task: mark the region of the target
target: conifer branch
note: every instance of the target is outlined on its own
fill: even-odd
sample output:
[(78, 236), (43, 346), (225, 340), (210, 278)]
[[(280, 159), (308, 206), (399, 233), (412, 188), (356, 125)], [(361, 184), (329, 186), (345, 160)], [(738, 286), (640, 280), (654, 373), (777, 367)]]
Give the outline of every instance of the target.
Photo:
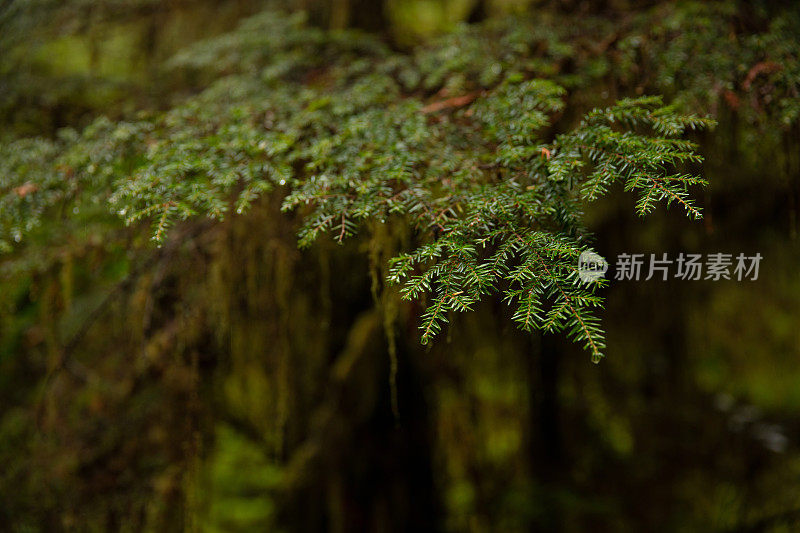
[[(595, 360), (603, 355), (602, 331), (591, 310), (603, 302), (593, 291), (603, 283), (582, 283), (577, 276), (577, 257), (586, 247), (580, 212), (584, 202), (597, 200), (618, 183), (638, 195), (636, 211), (643, 215), (653, 210), (658, 201), (682, 206), (690, 217), (700, 218), (687, 189), (706, 182), (683, 168), (701, 160), (693, 143), (679, 137), (686, 132), (712, 125), (708, 119), (679, 113), (656, 97), (625, 99), (610, 107), (589, 111), (579, 123), (551, 138), (549, 132), (565, 108), (566, 90), (552, 80), (530, 78), (511, 71), (455, 96), (431, 103), (393, 74), (400, 68), (435, 93), (449, 77), (469, 74), (469, 64), (437, 65), (435, 49), (425, 49), (412, 58), (394, 54), (379, 42), (357, 35), (336, 39), (274, 14), (253, 18), (238, 33), (206, 43), (202, 52), (182, 54), (173, 64), (212, 69), (225, 64), (234, 72), (167, 112), (132, 122), (113, 123), (102, 118), (81, 132), (68, 132), (56, 140), (20, 140), (0, 145), (0, 239), (10, 249), (36, 226), (49, 211), (66, 202), (79, 217), (86, 204), (106, 205), (129, 225), (152, 219), (152, 237), (160, 244), (175, 221), (201, 215), (220, 220), (231, 208), (243, 215), (260, 195), (284, 193), (283, 209), (302, 213), (299, 246), (310, 246), (325, 233), (341, 244), (371, 220), (415, 227), (418, 245), (392, 259), (388, 280), (402, 285), (402, 298), (416, 299), (431, 291), (434, 295), (420, 322), (422, 342), (429, 342), (448, 321), (448, 313), (468, 311), (485, 296), (501, 292), (504, 300), (516, 306), (514, 319), (521, 328), (564, 332), (584, 345)], [(308, 73), (326, 72), (328, 81), (317, 86), (302, 83)], [(486, 65), (494, 68), (498, 58), (486, 56)]]

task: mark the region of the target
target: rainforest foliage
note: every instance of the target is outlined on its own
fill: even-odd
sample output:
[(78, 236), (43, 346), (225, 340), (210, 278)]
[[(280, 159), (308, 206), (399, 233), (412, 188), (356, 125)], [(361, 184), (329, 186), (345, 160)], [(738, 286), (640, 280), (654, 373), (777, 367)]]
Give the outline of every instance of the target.
[[(653, 469), (670, 469), (643, 421), (657, 411), (674, 430), (692, 432), (669, 403), (702, 399), (800, 408), (791, 384), (797, 364), (783, 378), (754, 367), (730, 338), (751, 299), (800, 289), (778, 275), (757, 290), (665, 287), (616, 293), (643, 315), (631, 319), (614, 303), (607, 311), (619, 335), (608, 350), (601, 319), (606, 280), (581, 281), (576, 268), (580, 252), (612, 253), (633, 245), (659, 251), (719, 246), (713, 231), (751, 233), (738, 244), (771, 247), (775, 261), (795, 259), (800, 135), (800, 8), (741, 2), (662, 2), (586, 8), (563, 2), (457, 2), (438, 13), (433, 2), (390, 2), (377, 14), (362, 2), (274, 3), (198, 1), (167, 7), (152, 1), (109, 2), (12, 1), (0, 6), (0, 306), (0, 380), (2, 392), (2, 491), (24, 487), (0, 506), (0, 517), (19, 530), (77, 530), (428, 529), (488, 531), (533, 528), (620, 530), (725, 529), (792, 524), (799, 487), (781, 483), (798, 468), (779, 425), (747, 420), (761, 451), (778, 447), (787, 459), (692, 481), (693, 465), (651, 500), (656, 512), (624, 512), (617, 507), (635, 502)], [(798, 355), (792, 324), (800, 313), (794, 300), (770, 307), (771, 352)], [(556, 361), (578, 357), (549, 333), (563, 332), (609, 369)], [(723, 330), (716, 338), (702, 329), (708, 308), (718, 315)], [(749, 440), (720, 458), (738, 465), (753, 445)], [(617, 488), (602, 481), (616, 466), (631, 475)], [(756, 193), (751, 178), (767, 169), (773, 180)], [(659, 464), (638, 472), (637, 452)], [(566, 442), (588, 438), (590, 450)], [(756, 324), (749, 339), (764, 340)], [(698, 344), (704, 356), (689, 362)]]
[[(478, 57), (461, 56), (453, 65), (441, 60), (448, 51), (467, 52), (447, 40), (415, 54), (394, 54), (378, 40), (352, 33), (329, 33), (305, 26), (303, 18), (267, 11), (244, 22), (238, 31), (198, 45), (174, 58), (171, 65), (219, 73), (208, 89), (168, 112), (149, 119), (114, 123), (102, 117), (82, 131), (60, 130), (56, 140), (24, 139), (3, 146), (3, 233), (9, 237), (0, 243), (6, 250), (59, 211), (79, 217), (101, 204), (122, 216), (128, 224), (151, 220), (153, 240), (162, 244), (172, 223), (200, 214), (219, 220), (230, 211), (243, 215), (254, 201), (277, 186), (286, 189), (285, 209), (301, 209), (306, 217), (299, 233), (301, 246), (310, 246), (320, 233), (331, 232), (340, 243), (366, 221), (401, 217), (417, 231), (418, 247), (391, 259), (390, 281), (405, 282), (403, 296), (413, 298), (433, 292), (420, 325), (424, 343), (440, 330), (450, 311), (466, 311), (502, 283), (505, 298), (517, 308), (514, 318), (523, 329), (566, 330), (599, 361), (604, 344), (598, 321), (590, 311), (601, 304), (592, 284), (579, 280), (576, 261), (584, 247), (580, 215), (583, 203), (602, 197), (617, 181), (638, 195), (637, 213), (648, 214), (659, 200), (683, 208), (693, 219), (701, 216), (688, 195), (688, 188), (705, 181), (683, 169), (687, 163), (700, 161), (693, 144), (678, 137), (709, 124), (707, 119), (680, 114), (656, 97), (624, 99), (610, 107), (592, 110), (577, 126), (550, 139), (543, 133), (563, 109), (564, 88), (549, 80), (536, 79), (525, 63), (534, 33), (512, 21), (498, 32), (507, 37), (493, 50), (482, 49)], [(450, 96), (425, 105), (431, 94)], [(489, 39), (479, 33), (471, 38), (484, 43)]]

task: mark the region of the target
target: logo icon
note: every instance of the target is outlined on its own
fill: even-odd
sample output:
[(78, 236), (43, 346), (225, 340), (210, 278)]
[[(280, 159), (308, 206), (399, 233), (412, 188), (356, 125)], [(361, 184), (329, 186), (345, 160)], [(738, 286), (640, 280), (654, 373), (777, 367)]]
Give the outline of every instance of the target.
[(581, 280), (588, 283), (594, 282), (602, 278), (608, 269), (608, 262), (600, 255), (590, 250), (586, 250), (581, 253), (578, 259), (578, 275)]

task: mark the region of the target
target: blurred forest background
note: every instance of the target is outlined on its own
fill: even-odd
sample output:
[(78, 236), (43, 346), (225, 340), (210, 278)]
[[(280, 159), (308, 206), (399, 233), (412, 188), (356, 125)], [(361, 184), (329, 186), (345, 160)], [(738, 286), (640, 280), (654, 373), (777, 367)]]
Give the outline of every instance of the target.
[[(252, 33), (235, 33), (241, 22), (269, 7), (307, 14), (286, 25), (319, 29), (320, 34), (275, 33), (300, 50), (322, 34), (341, 40), (376, 39), (398, 54), (413, 54), (429, 75), (417, 91), (433, 102), (487, 84), (509, 65), (566, 86), (568, 106), (558, 126), (570, 125), (587, 110), (625, 96), (660, 94), (686, 111), (712, 115), (719, 126), (697, 135), (710, 185), (698, 197), (706, 218), (694, 223), (673, 209), (637, 219), (629, 197), (617, 193), (587, 208), (598, 251), (612, 261), (620, 253), (759, 253), (764, 257), (758, 281), (619, 281), (604, 291), (608, 355), (598, 366), (568, 340), (518, 331), (500, 299), (485, 301), (474, 312), (453, 316), (448, 330), (429, 346), (419, 344), (418, 306), (402, 302), (382, 282), (384, 264), (406, 237), (403, 228), (384, 224), (340, 246), (326, 238), (301, 252), (297, 246), (298, 216), (281, 212), (279, 195), (267, 194), (244, 216), (178, 223), (160, 249), (149, 243), (149, 227), (124, 227), (110, 215), (68, 222), (53, 216), (30, 241), (0, 259), (0, 530), (7, 531), (796, 531), (800, 529), (800, 249), (797, 238), (800, 191), (800, 7), (796, 2), (575, 0), (304, 0), (267, 3), (255, 0), (0, 0), (0, 142), (31, 136), (53, 138), (62, 132), (167, 109), (245, 64)], [(201, 61), (208, 40), (223, 34), (229, 62), (209, 65)], [(178, 55), (191, 44), (195, 59)], [(509, 41), (517, 48), (496, 52)]]

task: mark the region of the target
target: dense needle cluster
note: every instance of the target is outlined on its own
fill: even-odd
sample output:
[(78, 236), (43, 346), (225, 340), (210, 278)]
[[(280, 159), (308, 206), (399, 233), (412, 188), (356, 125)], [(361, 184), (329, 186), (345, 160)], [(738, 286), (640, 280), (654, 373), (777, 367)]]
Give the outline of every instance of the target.
[(505, 39), (474, 48), (475, 61), (457, 61), (459, 33), (413, 54), (394, 53), (379, 41), (359, 34), (330, 33), (308, 27), (301, 17), (268, 12), (248, 20), (239, 30), (175, 57), (172, 66), (214, 76), (206, 89), (170, 110), (119, 123), (100, 118), (82, 132), (64, 130), (56, 140), (28, 139), (0, 144), (0, 246), (10, 252), (48, 216), (97, 217), (110, 210), (130, 224), (149, 220), (154, 241), (162, 243), (172, 223), (196, 216), (222, 218), (231, 212), (244, 213), (255, 199), (272, 191), (285, 195), (284, 210), (300, 210), (304, 221), (299, 234), (300, 246), (308, 246), (325, 233), (341, 243), (369, 221), (410, 224), (415, 230), (415, 246), (392, 260), (389, 281), (403, 285), (402, 296), (412, 299), (430, 295), (420, 325), (423, 343), (438, 333), (452, 311), (467, 311), (485, 295), (498, 292), (515, 308), (514, 320), (525, 330), (565, 331), (588, 350), (595, 361), (602, 356), (605, 341), (593, 310), (603, 303), (595, 291), (603, 282), (582, 282), (577, 275), (577, 258), (588, 246), (581, 222), (581, 206), (604, 195), (616, 183), (637, 195), (637, 213), (649, 214), (659, 201), (682, 208), (693, 219), (701, 216), (689, 195), (689, 187), (705, 183), (684, 168), (700, 159), (692, 142), (682, 139), (685, 132), (710, 125), (707, 119), (679, 113), (655, 97), (627, 98), (609, 107), (590, 111), (575, 127), (555, 135), (555, 122), (564, 111), (565, 89), (524, 56), (536, 34), (504, 31)]

